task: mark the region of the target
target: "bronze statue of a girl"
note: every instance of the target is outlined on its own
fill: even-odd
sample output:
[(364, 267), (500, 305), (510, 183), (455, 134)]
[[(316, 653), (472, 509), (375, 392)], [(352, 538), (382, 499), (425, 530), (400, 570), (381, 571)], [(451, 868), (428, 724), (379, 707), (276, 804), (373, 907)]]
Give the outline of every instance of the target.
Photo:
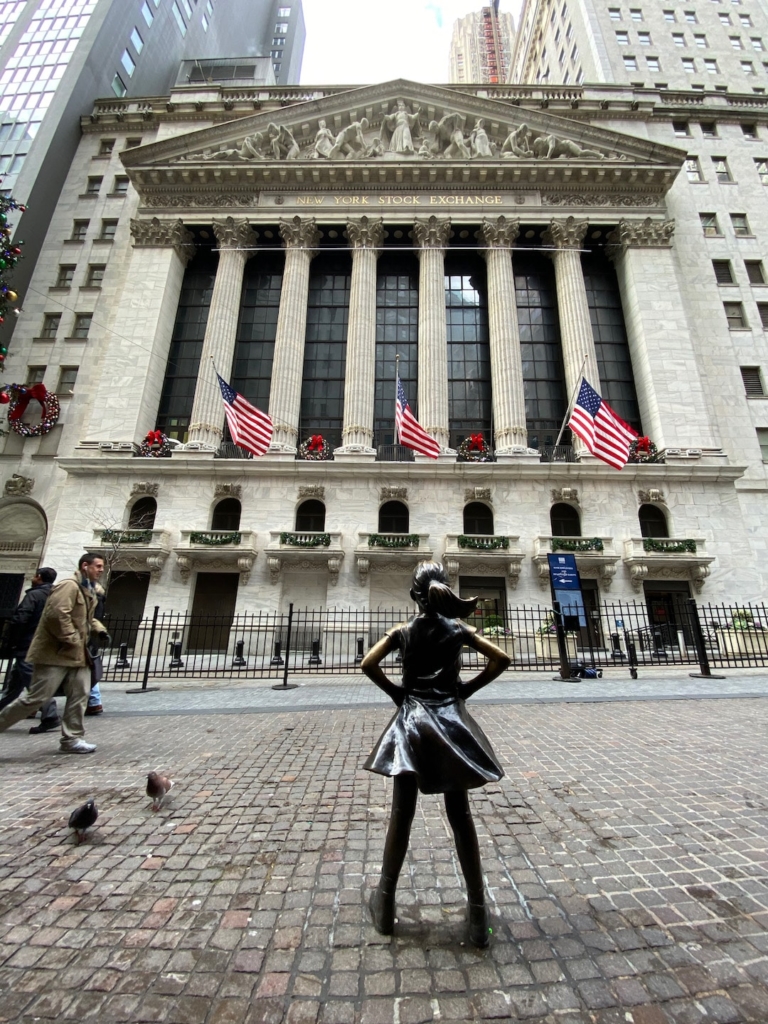
[[(405, 857), (419, 789), (424, 794), (442, 793), (468, 892), (469, 938), (476, 947), (488, 946), (489, 932), (483, 878), (476, 832), (466, 791), (500, 779), (504, 774), (482, 729), (466, 711), (464, 700), (499, 676), (511, 664), (508, 655), (456, 617), (469, 614), (476, 607), (476, 599), (463, 600), (450, 590), (446, 573), (438, 562), (421, 562), (414, 572), (411, 596), (422, 611), (408, 623), (392, 629), (372, 647), (361, 664), (362, 669), (400, 708), (385, 730), (363, 767), (373, 772), (394, 778), (393, 806), (386, 839), (381, 878), (368, 903), (375, 927), (381, 934), (391, 934), (394, 928), (396, 883)], [(489, 659), (480, 673), (464, 684), (460, 678), (461, 650), (465, 644)], [(402, 654), (402, 687), (391, 681), (380, 668), (381, 661), (394, 649)]]

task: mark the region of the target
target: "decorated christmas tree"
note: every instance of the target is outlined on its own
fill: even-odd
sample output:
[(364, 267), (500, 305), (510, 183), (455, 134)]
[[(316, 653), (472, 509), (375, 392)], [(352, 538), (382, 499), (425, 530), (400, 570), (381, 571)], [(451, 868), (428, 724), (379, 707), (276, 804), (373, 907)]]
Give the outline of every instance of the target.
[[(4, 323), (11, 310), (18, 299), (17, 293), (10, 288), (9, 279), (21, 255), (22, 242), (15, 243), (11, 240), (12, 226), (9, 222), (9, 214), (17, 210), (24, 212), (26, 207), (17, 203), (12, 196), (0, 194), (0, 325)], [(0, 345), (0, 371), (4, 371), (7, 352), (7, 347), (3, 341)]]

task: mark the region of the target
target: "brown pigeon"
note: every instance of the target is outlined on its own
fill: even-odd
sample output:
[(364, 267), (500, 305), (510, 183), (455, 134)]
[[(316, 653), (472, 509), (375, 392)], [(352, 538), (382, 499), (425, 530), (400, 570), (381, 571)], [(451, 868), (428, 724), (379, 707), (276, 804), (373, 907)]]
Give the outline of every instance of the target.
[(98, 816), (98, 812), (93, 799), (89, 799), (87, 802), (72, 812), (69, 819), (69, 827), (75, 831), (76, 837), (76, 842), (79, 844), (84, 837), (85, 831), (95, 823)]
[(165, 797), (173, 785), (173, 781), (169, 778), (161, 775), (155, 772), (149, 772), (147, 778), (147, 785), (146, 792), (148, 796), (152, 798), (152, 810), (156, 812), (159, 810)]

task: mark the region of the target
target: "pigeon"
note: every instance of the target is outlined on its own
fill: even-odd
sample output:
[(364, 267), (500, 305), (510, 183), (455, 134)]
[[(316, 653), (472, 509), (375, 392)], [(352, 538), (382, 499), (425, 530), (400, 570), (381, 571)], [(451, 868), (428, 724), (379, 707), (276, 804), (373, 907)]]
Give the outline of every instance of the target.
[(69, 827), (75, 831), (77, 844), (81, 843), (87, 829), (95, 824), (98, 816), (98, 812), (93, 799), (89, 799), (87, 802), (72, 812), (69, 819)]
[(146, 792), (148, 796), (152, 798), (152, 811), (158, 811), (159, 810), (165, 797), (173, 785), (173, 781), (169, 778), (161, 775), (155, 772), (149, 772), (147, 778), (147, 785)]

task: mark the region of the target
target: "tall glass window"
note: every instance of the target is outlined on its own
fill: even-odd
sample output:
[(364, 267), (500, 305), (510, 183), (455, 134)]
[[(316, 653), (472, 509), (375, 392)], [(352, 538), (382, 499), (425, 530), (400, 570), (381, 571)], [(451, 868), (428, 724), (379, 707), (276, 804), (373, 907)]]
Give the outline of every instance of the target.
[(263, 411), (268, 412), (276, 329), (278, 317), (284, 262), (282, 254), (257, 255), (246, 264), (243, 287), (232, 378), (232, 386), (250, 402)]
[(621, 417), (636, 429), (640, 430), (640, 418), (618, 284), (613, 268), (601, 253), (583, 257), (584, 275), (600, 378), (601, 395)]
[(491, 444), (491, 384), (486, 276), (483, 260), (473, 253), (459, 251), (447, 253), (445, 284), (448, 354), (448, 385), (450, 445), (454, 448), (471, 433), (483, 432), (486, 440)]
[(347, 254), (341, 255), (320, 253), (312, 262), (307, 311), (307, 325), (301, 403), (299, 442), (312, 433), (322, 434), (332, 446), (340, 446), (343, 422), (344, 381), (351, 270), (351, 257)]
[(413, 414), (418, 417), (417, 393), (418, 383), (418, 259), (407, 253), (384, 253), (378, 260), (376, 323), (376, 363), (374, 429), (376, 446), (394, 444), (396, 354), (400, 354), (399, 370), (404, 389)]
[[(566, 410), (565, 384), (553, 267), (550, 260), (522, 251), (514, 256), (515, 285), (520, 335), (527, 424), (529, 446), (538, 448), (555, 442)], [(563, 438), (566, 444), (569, 439), (568, 435)]]
[(212, 252), (199, 252), (188, 266), (184, 277), (170, 349), (156, 427), (169, 436), (183, 441), (187, 438), (203, 343), (217, 267), (217, 258)]

